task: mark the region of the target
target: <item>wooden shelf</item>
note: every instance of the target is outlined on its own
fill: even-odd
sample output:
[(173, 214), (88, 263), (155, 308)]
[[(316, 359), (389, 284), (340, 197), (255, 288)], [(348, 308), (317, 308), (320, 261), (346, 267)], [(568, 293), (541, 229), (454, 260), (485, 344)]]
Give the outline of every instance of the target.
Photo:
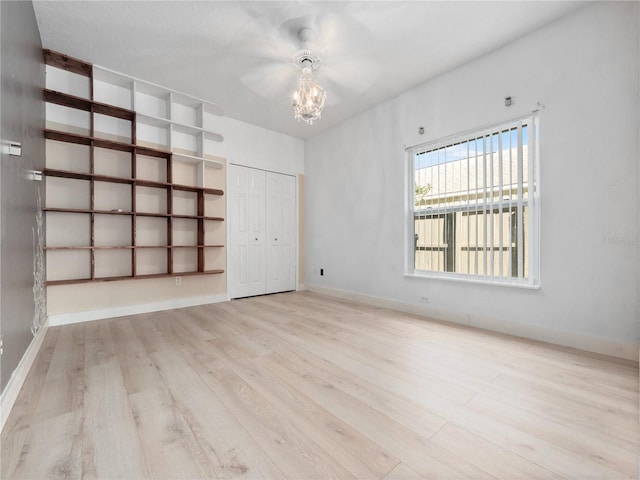
[(167, 218), (171, 217), (172, 215), (165, 213), (140, 212), (138, 211), (139, 212), (135, 212), (135, 216), (146, 217)]
[(197, 192), (202, 192), (205, 194), (220, 196), (225, 194), (221, 189), (214, 189), (184, 185), (148, 180), (119, 177), (63, 170), (46, 168), (42, 172), (47, 176), (91, 181), (90, 180), (134, 185), (154, 188), (171, 189), (182, 191)]
[(135, 215), (135, 213), (130, 211), (112, 210), (101, 210), (79, 209), (64, 208), (50, 207), (46, 207), (41, 210), (47, 212), (70, 213), (78, 214), (77, 213), (85, 214), (118, 215)]
[(43, 248), (46, 250), (53, 250), (51, 251), (58, 250), (117, 250), (130, 249), (128, 250), (134, 249), (139, 247), (129, 246), (75, 246), (49, 247), (47, 246)]
[(42, 172), (47, 176), (91, 181), (90, 180), (112, 183), (133, 184), (137, 181), (136, 180), (129, 178), (111, 176), (71, 171), (46, 168)]
[(200, 219), (208, 221), (215, 221), (219, 222), (224, 221), (224, 218), (220, 217), (195, 216), (170, 214), (164, 213), (142, 212), (121, 211), (115, 210), (100, 210), (78, 209), (67, 208), (45, 207), (42, 211), (49, 212), (69, 213), (100, 214), (123, 215), (132, 215), (144, 217), (169, 218), (186, 219), (196, 220)]
[(146, 245), (124, 246), (49, 246), (44, 247), (44, 249), (53, 251), (58, 250), (118, 250), (127, 249), (131, 250), (136, 249), (161, 249), (184, 248), (221, 248), (225, 246), (221, 244), (213, 244), (211, 245), (205, 244), (203, 245)]
[(43, 97), (46, 102), (85, 111), (122, 119), (135, 122), (136, 114), (134, 111), (111, 105), (105, 104), (69, 94), (48, 89), (43, 89)]
[(45, 129), (44, 134), (45, 138), (58, 141), (87, 145), (92, 145), (95, 147), (128, 152), (134, 152), (143, 155), (161, 158), (170, 158), (173, 154), (168, 151), (152, 148), (144, 146), (114, 141), (90, 136), (86, 136), (72, 133), (49, 129)]
[(198, 244), (196, 245), (173, 245), (165, 247), (167, 248), (217, 248), (221, 248), (225, 246), (221, 244)]
[(197, 220), (200, 219), (210, 221), (224, 221), (224, 218), (220, 217), (197, 216), (185, 215), (178, 215), (174, 214), (173, 213), (172, 218), (191, 219)]
[(169, 274), (165, 273), (155, 274), (145, 274), (133, 276), (130, 275), (126, 276), (100, 277), (93, 279), (77, 279), (55, 280), (45, 282), (45, 286), (65, 285), (92, 282), (123, 281), (121, 280), (136, 280), (162, 278), (180, 277), (184, 276), (207, 275), (213, 275), (222, 274), (226, 271), (222, 269), (215, 269), (199, 272), (192, 271), (182, 272), (178, 272)]

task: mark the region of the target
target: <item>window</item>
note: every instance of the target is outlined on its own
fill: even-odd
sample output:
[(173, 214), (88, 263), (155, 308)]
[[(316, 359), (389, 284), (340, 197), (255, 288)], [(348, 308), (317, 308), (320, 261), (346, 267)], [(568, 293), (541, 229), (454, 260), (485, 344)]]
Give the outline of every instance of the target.
[(409, 148), (409, 209), (407, 273), (499, 283), (538, 286), (538, 239), (537, 154), (536, 150), (537, 126), (537, 114), (509, 123)]

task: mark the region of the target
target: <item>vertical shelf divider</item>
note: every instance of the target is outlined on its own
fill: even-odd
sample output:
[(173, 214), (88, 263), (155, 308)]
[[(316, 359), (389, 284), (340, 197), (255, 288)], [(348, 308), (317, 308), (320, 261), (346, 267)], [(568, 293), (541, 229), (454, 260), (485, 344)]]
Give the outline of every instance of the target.
[[(130, 196), (131, 194), (131, 247), (131, 275), (135, 278), (137, 274), (137, 248), (136, 250), (137, 240), (136, 234), (137, 230), (136, 201), (136, 185), (134, 180), (131, 185)], [(130, 168), (131, 178), (133, 179), (137, 178), (137, 164), (136, 160), (137, 154), (137, 149), (133, 147), (130, 156)], [(132, 108), (134, 111), (133, 119), (131, 121), (131, 141), (132, 145), (137, 145), (137, 133), (136, 126), (137, 124), (135, 110)], [(133, 93), (134, 87), (132, 84), (132, 106), (133, 108)]]
[(196, 211), (197, 219), (197, 258), (198, 272), (205, 272), (205, 251), (204, 247), (205, 243), (205, 238), (204, 219), (205, 209), (204, 192), (200, 189), (197, 193), (197, 213)]
[[(203, 129), (204, 129), (205, 125), (204, 118), (205, 109), (203, 101), (198, 105), (196, 113), (197, 119), (197, 126)], [(204, 151), (204, 149), (203, 149), (199, 152), (198, 152), (200, 156), (202, 156)]]
[(172, 160), (172, 155), (169, 155), (166, 159), (166, 179), (169, 186), (166, 191), (167, 207), (167, 246), (168, 244), (167, 253), (167, 274), (174, 274), (173, 261), (173, 248), (171, 248), (173, 244), (173, 187), (171, 186), (173, 177), (172, 174), (173, 169)]
[[(169, 92), (166, 98), (166, 118), (170, 120), (173, 120), (174, 112), (172, 107), (173, 101), (173, 93)], [(169, 150), (171, 150), (170, 145), (172, 144), (169, 144)]]
[[(135, 112), (137, 112), (136, 103), (136, 95), (137, 83), (138, 83), (135, 79), (131, 81), (130, 101), (131, 109)], [(135, 144), (135, 141), (131, 143)]]
[(90, 172), (92, 177), (89, 181), (89, 205), (90, 215), (89, 213), (90, 221), (90, 248), (89, 252), (90, 256), (90, 279), (95, 281), (95, 248), (94, 250), (95, 244), (95, 185), (93, 177), (95, 170), (95, 147), (92, 141), (89, 147), (90, 165)]
[[(90, 213), (90, 247), (89, 251), (90, 259), (90, 280), (96, 280), (95, 257), (95, 212), (95, 184), (93, 175), (95, 174), (95, 146), (93, 140), (90, 143), (90, 165), (89, 169), (91, 176), (89, 181), (90, 199), (89, 205)], [(95, 135), (95, 129), (94, 108), (92, 104), (89, 114), (89, 127), (90, 137), (93, 139)], [(91, 72), (88, 78), (89, 78), (89, 89), (90, 99), (93, 100), (93, 76)]]
[[(137, 193), (135, 180), (131, 185), (131, 209), (132, 213), (131, 217), (132, 233), (132, 275), (134, 278), (137, 274), (137, 221), (138, 219), (136, 214), (137, 210), (136, 197)], [(131, 176), (132, 179), (137, 178), (137, 149), (134, 147), (131, 152), (130, 164)]]

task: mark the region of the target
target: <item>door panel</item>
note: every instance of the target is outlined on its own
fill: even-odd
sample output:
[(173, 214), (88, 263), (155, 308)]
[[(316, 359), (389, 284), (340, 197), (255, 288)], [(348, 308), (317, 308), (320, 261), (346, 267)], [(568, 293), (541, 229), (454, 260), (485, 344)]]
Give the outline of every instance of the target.
[(267, 293), (295, 290), (295, 271), (293, 267), (295, 259), (295, 233), (293, 229), (295, 222), (295, 177), (267, 172), (267, 228), (269, 251), (267, 258)]
[(264, 249), (264, 172), (234, 165), (229, 165), (229, 225), (230, 235), (229, 242), (230, 256), (228, 277), (229, 281), (229, 297), (236, 298), (264, 293), (265, 284), (264, 273), (265, 254)]
[(234, 165), (229, 165), (229, 227), (230, 231), (229, 248), (229, 297), (236, 298), (292, 290), (296, 288), (296, 229), (295, 177)]

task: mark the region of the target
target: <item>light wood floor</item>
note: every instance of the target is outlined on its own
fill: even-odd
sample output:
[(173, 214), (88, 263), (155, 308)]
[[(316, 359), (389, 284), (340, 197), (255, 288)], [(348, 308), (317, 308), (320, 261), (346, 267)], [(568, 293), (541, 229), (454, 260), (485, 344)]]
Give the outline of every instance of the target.
[(2, 435), (2, 479), (86, 478), (115, 479), (167, 478), (412, 479), (621, 479), (638, 477), (638, 365), (491, 333), (429, 321), (412, 316), (302, 292), (252, 298), (208, 306), (51, 328)]

